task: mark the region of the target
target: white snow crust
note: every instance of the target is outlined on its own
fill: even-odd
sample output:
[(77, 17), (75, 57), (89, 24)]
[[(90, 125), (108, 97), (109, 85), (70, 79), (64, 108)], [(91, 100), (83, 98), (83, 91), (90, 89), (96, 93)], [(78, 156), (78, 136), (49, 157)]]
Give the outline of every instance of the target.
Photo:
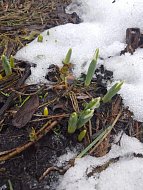
[[(116, 144), (113, 144), (111, 149), (109, 153), (103, 157), (97, 158), (89, 156), (79, 159), (76, 160), (75, 166), (69, 169), (60, 181), (59, 185), (57, 186), (56, 190), (112, 190), (142, 190), (143, 188), (143, 158), (136, 158), (131, 155), (134, 153), (139, 154), (143, 154), (143, 144), (141, 143), (135, 138), (130, 137), (124, 134), (122, 138), (121, 137), (121, 142), (120, 146)], [(96, 173), (91, 176), (92, 177), (87, 177), (87, 173), (91, 172), (95, 167), (100, 166), (107, 162), (112, 158), (116, 158), (119, 157), (120, 155), (120, 158), (118, 162), (112, 163), (104, 170), (100, 173)], [(118, 136), (117, 140), (120, 137)]]
[(113, 71), (113, 76), (115, 81), (124, 80), (125, 82), (123, 86), (119, 92), (123, 99), (123, 102), (126, 107), (129, 106), (130, 112), (131, 110), (134, 114), (134, 118), (139, 121), (143, 121), (143, 106), (142, 108), (143, 102), (143, 50), (141, 49), (137, 49), (133, 56), (128, 53), (125, 55), (120, 56), (116, 56), (107, 60), (105, 64), (106, 68)]

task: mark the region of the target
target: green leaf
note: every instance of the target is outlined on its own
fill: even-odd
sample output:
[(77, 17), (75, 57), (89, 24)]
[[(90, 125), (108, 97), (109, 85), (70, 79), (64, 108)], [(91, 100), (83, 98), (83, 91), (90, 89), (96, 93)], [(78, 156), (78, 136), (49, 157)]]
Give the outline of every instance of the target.
[(73, 133), (74, 133), (77, 128), (77, 124), (78, 116), (76, 112), (73, 112), (70, 116), (68, 123), (68, 133), (72, 134)]
[(100, 102), (101, 98), (99, 97), (97, 98), (95, 98), (91, 100), (87, 105), (86, 103), (85, 110), (88, 109), (94, 110), (95, 108), (99, 108), (100, 104)]
[(35, 40), (33, 39), (40, 33), (37, 31), (32, 31), (29, 35), (25, 36), (22, 36), (23, 39), (29, 41)]
[(32, 127), (31, 131), (29, 135), (30, 141), (33, 142), (37, 140), (37, 137), (35, 129)]
[(12, 74), (12, 70), (9, 62), (6, 56), (4, 55), (3, 54), (1, 58), (2, 60), (2, 65), (5, 72), (6, 76), (8, 76)]
[(43, 36), (40, 34), (39, 33), (37, 40), (39, 42), (43, 42)]
[(65, 59), (63, 60), (63, 64), (69, 64), (70, 62), (72, 51), (72, 49), (70, 48), (67, 53)]
[(102, 99), (103, 103), (105, 103), (109, 102), (112, 98), (112, 97), (116, 95), (117, 93), (121, 88), (124, 82), (125, 81), (120, 81), (122, 82), (118, 82), (112, 86), (104, 96)]
[(87, 130), (83, 130), (83, 132), (82, 130), (78, 136), (78, 141), (81, 142), (84, 138), (87, 132)]
[(49, 112), (48, 108), (46, 106), (44, 109), (44, 114), (43, 112), (44, 116), (48, 116)]
[(102, 128), (100, 131), (99, 133), (98, 131), (98, 134), (93, 141), (93, 142), (88, 145), (77, 157), (78, 158), (82, 158), (86, 153), (87, 155), (87, 153), (94, 145), (94, 148), (98, 146), (100, 143), (101, 145), (101, 143), (107, 136), (111, 131), (115, 125), (121, 115), (121, 112), (119, 112), (119, 113), (112, 124), (112, 125), (109, 126), (103, 130)]
[(14, 190), (10, 179), (8, 181), (9, 186), (9, 190)]
[(3, 77), (0, 73), (0, 80), (4, 79), (3, 78)]
[(10, 64), (11, 68), (14, 68), (15, 67), (14, 58), (11, 54), (10, 59)]
[(93, 77), (93, 76), (95, 72), (97, 62), (99, 55), (99, 49), (96, 49), (94, 56), (89, 66), (85, 81), (85, 86), (89, 86)]
[(82, 111), (80, 115), (79, 116), (78, 122), (77, 123), (77, 127), (78, 129), (82, 127), (92, 118), (94, 111), (94, 110), (87, 109), (87, 110)]

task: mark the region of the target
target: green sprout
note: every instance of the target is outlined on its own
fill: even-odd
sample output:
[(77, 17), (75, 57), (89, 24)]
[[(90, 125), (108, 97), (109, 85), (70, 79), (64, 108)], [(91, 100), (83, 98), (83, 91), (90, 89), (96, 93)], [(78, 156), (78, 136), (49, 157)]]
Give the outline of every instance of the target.
[(85, 109), (91, 109), (92, 110), (96, 108), (99, 108), (101, 99), (100, 97), (96, 98), (93, 98), (87, 105), (86, 103)]
[(48, 116), (49, 115), (49, 111), (47, 105), (44, 109), (44, 113), (43, 111), (44, 116)]
[(70, 62), (72, 51), (72, 49), (70, 48), (67, 53), (65, 59), (63, 60), (63, 64), (69, 64)]
[(39, 42), (43, 42), (43, 36), (40, 34), (39, 33), (37, 40)]
[(10, 59), (10, 64), (11, 68), (14, 68), (15, 67), (14, 58), (11, 54)]
[(30, 141), (33, 142), (37, 140), (37, 135), (35, 130), (32, 126), (32, 128), (29, 134)]
[(94, 110), (86, 109), (88, 110), (84, 110), (80, 113), (79, 118), (77, 124), (77, 128), (79, 129), (85, 125), (92, 117), (94, 112)]
[(78, 141), (81, 142), (84, 138), (87, 132), (87, 130), (82, 130), (78, 136)]
[(99, 49), (96, 49), (95, 53), (91, 62), (88, 69), (85, 81), (84, 85), (85, 83), (85, 86), (89, 86), (93, 77), (93, 76), (95, 72), (97, 62), (99, 55)]
[[(78, 112), (79, 113), (74, 112), (71, 114), (68, 123), (68, 133), (71, 134), (72, 134), (77, 130), (81, 129), (86, 123), (90, 121), (94, 114), (95, 109), (99, 108), (101, 103), (105, 103), (109, 102), (112, 98), (112, 97), (116, 95), (117, 93), (121, 88), (124, 82), (122, 81), (121, 81), (112, 86), (109, 90), (104, 96), (103, 98), (100, 97), (94, 98), (84, 105), (84, 109)], [(99, 55), (99, 49), (96, 49), (94, 56), (92, 60), (88, 69), (88, 70), (84, 85), (87, 86), (89, 86), (95, 72), (97, 62)], [(69, 65), (72, 52), (72, 51), (71, 47), (68, 51), (68, 52), (64, 61), (63, 62), (64, 66), (62, 67), (65, 67), (62, 72), (65, 73), (66, 66), (68, 66)], [(87, 132), (85, 129), (83, 130), (82, 130), (78, 136), (78, 141), (81, 142), (85, 136)], [(66, 71), (67, 73), (67, 70)], [(66, 80), (66, 77), (65, 78)]]
[(112, 97), (116, 95), (117, 93), (121, 88), (124, 82), (125, 81), (120, 81), (122, 82), (118, 82), (112, 86), (104, 96), (102, 99), (103, 103), (105, 103), (109, 102), (112, 98)]
[(104, 129), (101, 129), (98, 133), (93, 141), (77, 156), (77, 158), (81, 158), (85, 155), (86, 155), (89, 150), (94, 146), (94, 148), (96, 147), (103, 142), (103, 141), (111, 131), (114, 127), (116, 123), (121, 115), (121, 112), (119, 112), (119, 113), (112, 124), (112, 125), (109, 126)]
[(0, 80), (4, 79), (3, 78), (3, 77), (0, 73)]
[(73, 133), (77, 130), (75, 129), (78, 129), (82, 127), (92, 118), (94, 111), (94, 109), (99, 107), (100, 106), (100, 102), (101, 98), (99, 97), (97, 98), (93, 98), (90, 102), (86, 104), (84, 110), (83, 110), (77, 114), (76, 112), (73, 112), (70, 116), (68, 124), (68, 133), (72, 134)]
[(78, 129), (82, 128), (88, 121), (90, 121), (93, 116), (94, 112), (95, 109), (99, 108), (101, 100), (105, 103), (109, 102), (114, 95), (120, 90), (122, 85), (123, 85), (123, 81), (121, 82), (119, 82), (114, 85), (111, 88), (102, 99), (100, 98), (102, 97), (94, 98), (90, 101), (90, 102), (85, 105), (84, 109), (77, 114), (76, 112), (72, 113), (69, 120), (68, 129), (68, 133), (73, 133)]
[(78, 116), (76, 112), (73, 112), (70, 116), (68, 123), (68, 133), (72, 134), (73, 133), (74, 133), (77, 128), (77, 124)]
[(7, 76), (11, 75), (12, 73), (11, 65), (10, 65), (9, 61), (5, 55), (2, 55), (1, 59), (2, 61), (2, 65), (6, 75)]
[(10, 179), (8, 181), (9, 186), (9, 190), (14, 190)]

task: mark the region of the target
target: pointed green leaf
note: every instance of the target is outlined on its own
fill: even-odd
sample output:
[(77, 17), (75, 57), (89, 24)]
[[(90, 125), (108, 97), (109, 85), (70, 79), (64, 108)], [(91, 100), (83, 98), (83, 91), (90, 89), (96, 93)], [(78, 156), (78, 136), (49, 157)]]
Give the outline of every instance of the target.
[(14, 58), (11, 54), (10, 59), (10, 64), (11, 68), (14, 68), (15, 67)]
[(93, 76), (95, 72), (97, 62), (99, 55), (99, 49), (96, 49), (94, 56), (89, 66), (86, 77), (85, 82), (85, 86), (89, 86), (93, 77)]
[(3, 54), (1, 58), (2, 60), (2, 65), (5, 72), (6, 76), (8, 76), (12, 74), (12, 70), (9, 62), (6, 56), (4, 55)]
[(82, 130), (78, 136), (78, 141), (81, 142), (84, 138), (87, 132), (87, 130), (83, 130), (83, 132)]
[(125, 81), (120, 81), (122, 82), (118, 82), (112, 86), (104, 96), (102, 99), (103, 103), (105, 103), (109, 102), (112, 98), (112, 97), (116, 95), (121, 88), (124, 82)]
[(82, 127), (92, 118), (94, 111), (94, 110), (87, 109), (87, 110), (82, 111), (80, 115), (77, 123), (77, 127), (78, 129)]
[(39, 42), (43, 42), (43, 36), (40, 34), (39, 33), (37, 40)]
[(74, 133), (77, 128), (77, 123), (78, 117), (76, 112), (75, 112), (71, 114), (68, 122), (68, 133), (72, 134), (73, 133)]
[(70, 62), (72, 51), (72, 49), (70, 48), (67, 53), (65, 59), (63, 60), (63, 64), (69, 64)]
[(87, 105), (86, 103), (85, 110), (88, 109), (94, 110), (95, 108), (99, 108), (100, 104), (100, 102), (101, 98), (99, 97), (97, 98), (95, 98), (91, 100)]

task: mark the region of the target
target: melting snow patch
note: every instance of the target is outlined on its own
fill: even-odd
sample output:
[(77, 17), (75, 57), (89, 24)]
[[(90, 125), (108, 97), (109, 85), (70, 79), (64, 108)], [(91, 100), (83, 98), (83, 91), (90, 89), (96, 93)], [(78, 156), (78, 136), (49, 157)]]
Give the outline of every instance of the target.
[(107, 60), (106, 61), (105, 65), (108, 70), (112, 70), (113, 72), (113, 76), (115, 81), (122, 80), (126, 81), (125, 82), (125, 83), (120, 91), (121, 92), (119, 92), (123, 99), (123, 102), (125, 106), (129, 106), (130, 112), (131, 110), (134, 114), (134, 118), (138, 120), (139, 121), (143, 121), (143, 112), (142, 108), (143, 100), (143, 50), (140, 49), (136, 50), (136, 51), (133, 56), (127, 53), (126, 55), (118, 56), (111, 58)]
[[(115, 144), (113, 144), (110, 152), (106, 155), (104, 157), (98, 158), (87, 156), (83, 158), (79, 159), (76, 160), (75, 166), (69, 169), (66, 173), (61, 180), (59, 186), (58, 184), (57, 190), (93, 190), (133, 190), (137, 189), (138, 190), (142, 190), (143, 188), (143, 158), (136, 158), (131, 155), (134, 153), (139, 154), (143, 154), (143, 144), (138, 141), (137, 139), (126, 136), (128, 135), (123, 135), (120, 146)], [(100, 166), (107, 162), (112, 158), (116, 158), (119, 157), (121, 158), (115, 163), (111, 163), (108, 168), (104, 170), (100, 173), (95, 173), (90, 177), (87, 176), (87, 173), (91, 172), (92, 170), (98, 166)]]
[[(143, 64), (142, 58), (143, 50), (139, 50), (133, 55), (127, 55), (119, 57), (120, 51), (124, 49), (125, 45), (125, 32), (127, 28), (136, 27), (143, 29), (143, 21), (142, 17), (143, 9), (143, 0), (116, 0), (115, 2), (112, 0), (73, 0), (73, 2), (68, 6), (66, 10), (69, 13), (76, 12), (84, 22), (77, 24), (67, 24), (52, 28), (49, 30), (49, 36), (46, 31), (42, 33), (44, 39), (42, 43), (37, 41), (36, 39), (25, 47), (18, 51), (15, 57), (18, 59), (38, 64), (36, 68), (32, 68), (32, 74), (26, 83), (32, 83), (47, 82), (45, 75), (50, 64), (55, 64), (61, 66), (69, 47), (73, 49), (71, 61), (74, 65), (73, 71), (76, 77), (82, 73), (86, 73), (88, 67), (96, 48), (100, 48), (100, 57), (104, 58), (107, 68), (114, 71), (115, 80), (125, 80), (125, 84), (120, 92), (126, 106), (129, 106), (129, 109), (134, 112), (134, 118), (140, 121), (143, 121), (142, 111), (141, 107), (143, 100), (143, 89), (141, 85), (143, 78), (142, 76)], [(112, 59), (108, 59), (109, 55), (114, 57)]]
[[(137, 0), (132, 0), (128, 1), (118, 0), (115, 4), (110, 0), (96, 0), (96, 4), (94, 0), (75, 1), (67, 8), (68, 12), (78, 11), (77, 12), (84, 22), (78, 25), (72, 24), (68, 24), (56, 27), (49, 30), (49, 36), (46, 31), (42, 34), (44, 39), (43, 43), (37, 42), (37, 38), (31, 43), (16, 53), (16, 58), (28, 61), (37, 64), (37, 68), (33, 68), (31, 78), (29, 82), (33, 83), (38, 82), (45, 82), (44, 78), (47, 68), (50, 64), (54, 64), (61, 65), (66, 53), (70, 47), (73, 49), (72, 62), (75, 66), (74, 73), (75, 71), (75, 75), (80, 75), (81, 72), (86, 72), (91, 58), (96, 48), (100, 48), (101, 55), (112, 56), (120, 52), (124, 47), (124, 43), (123, 45), (126, 28), (131, 27), (139, 27), (143, 25), (142, 14), (141, 1)], [(83, 63), (87, 63), (87, 66), (83, 67)]]
[(68, 147), (66, 151), (67, 151), (67, 153), (59, 157), (56, 165), (59, 167), (63, 166), (63, 165), (71, 159), (74, 159), (76, 157), (77, 151), (80, 147), (81, 150), (81, 147), (79, 146), (77, 147), (71, 151)]

